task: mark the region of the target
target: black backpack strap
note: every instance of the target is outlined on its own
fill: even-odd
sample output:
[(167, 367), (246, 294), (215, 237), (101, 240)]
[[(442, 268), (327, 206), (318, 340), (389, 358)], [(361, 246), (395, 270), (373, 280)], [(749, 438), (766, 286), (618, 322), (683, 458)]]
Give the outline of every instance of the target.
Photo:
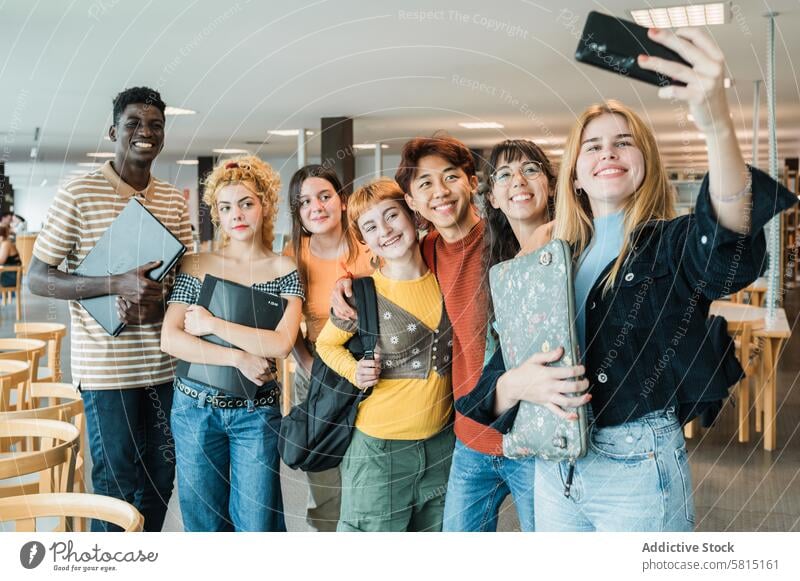
[(358, 278), (353, 280), (353, 290), (358, 316), (358, 331), (361, 342), (365, 352), (365, 358), (372, 360), (377, 342), (379, 329), (378, 320), (377, 295), (373, 278), (371, 277)]

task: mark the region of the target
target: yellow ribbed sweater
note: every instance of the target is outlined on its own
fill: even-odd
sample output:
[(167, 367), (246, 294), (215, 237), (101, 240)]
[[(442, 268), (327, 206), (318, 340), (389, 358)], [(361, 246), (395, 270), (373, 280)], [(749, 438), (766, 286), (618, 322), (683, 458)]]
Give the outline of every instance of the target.
[[(426, 379), (380, 379), (372, 393), (360, 406), (356, 420), (356, 427), (372, 437), (393, 440), (413, 440), (424, 439), (434, 435), (443, 429), (452, 414), (452, 390), (450, 373), (442, 377), (432, 369)], [(443, 307), (441, 291), (434, 275), (430, 272), (417, 279), (409, 280), (390, 280), (377, 270), (373, 275), (377, 293), (409, 312), (430, 328), (436, 328), (440, 322)], [(356, 361), (344, 346), (353, 334), (342, 330), (328, 320), (319, 335), (316, 344), (317, 353), (330, 368), (355, 384)]]

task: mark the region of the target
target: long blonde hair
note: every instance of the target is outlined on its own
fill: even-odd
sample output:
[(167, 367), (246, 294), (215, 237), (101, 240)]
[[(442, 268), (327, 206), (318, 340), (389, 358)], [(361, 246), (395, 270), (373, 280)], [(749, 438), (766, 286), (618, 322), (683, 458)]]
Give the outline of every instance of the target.
[(557, 183), (555, 222), (553, 236), (566, 241), (572, 246), (575, 259), (590, 245), (593, 234), (593, 217), (587, 194), (575, 190), (576, 168), (584, 128), (594, 119), (605, 114), (619, 115), (627, 121), (634, 143), (642, 152), (645, 168), (643, 181), (637, 190), (623, 204), (623, 247), (604, 283), (603, 293), (611, 289), (631, 248), (632, 235), (639, 225), (650, 220), (666, 220), (675, 217), (674, 202), (666, 172), (663, 166), (653, 132), (635, 112), (615, 99), (588, 107), (579, 117), (567, 138)]
[[(278, 209), (278, 194), (281, 184), (280, 175), (271, 166), (255, 156), (248, 155), (227, 159), (218, 163), (205, 180), (205, 190), (203, 198), (204, 203), (210, 207), (212, 223), (219, 229), (219, 211), (216, 204), (218, 191), (225, 186), (240, 184), (248, 188), (252, 193), (258, 197), (262, 205), (268, 209), (268, 213), (264, 216), (262, 224), (262, 241), (267, 249), (271, 251), (274, 238), (274, 225)], [(223, 246), (229, 242), (229, 237), (222, 231)]]

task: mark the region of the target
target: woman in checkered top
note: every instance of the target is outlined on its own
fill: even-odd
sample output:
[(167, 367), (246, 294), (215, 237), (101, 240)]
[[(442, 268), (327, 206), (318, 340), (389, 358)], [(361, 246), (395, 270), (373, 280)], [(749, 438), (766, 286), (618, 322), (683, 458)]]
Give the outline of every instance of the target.
[[(229, 160), (216, 167), (206, 181), (205, 203), (211, 208), (212, 219), (221, 232), (223, 244), (219, 251), (186, 257), (171, 294), (162, 332), (162, 349), (185, 362), (235, 367), (248, 379), (260, 387), (252, 400), (231, 386), (209, 385), (180, 376), (176, 377), (171, 422), (175, 442), (180, 504), (186, 531), (284, 531), (285, 527), (280, 486), (277, 444), (280, 421), (279, 402), (280, 388), (275, 377), (275, 358), (284, 358), (290, 353), (298, 332), (304, 294), (293, 259), (272, 252), (273, 231), (280, 180), (278, 173), (258, 158), (249, 156)], [(211, 275), (262, 291), (280, 295), (288, 301), (282, 318), (275, 331), (234, 324), (215, 317), (204, 308), (196, 304), (205, 275)], [(215, 335), (235, 347), (230, 349), (201, 339), (205, 335)]]

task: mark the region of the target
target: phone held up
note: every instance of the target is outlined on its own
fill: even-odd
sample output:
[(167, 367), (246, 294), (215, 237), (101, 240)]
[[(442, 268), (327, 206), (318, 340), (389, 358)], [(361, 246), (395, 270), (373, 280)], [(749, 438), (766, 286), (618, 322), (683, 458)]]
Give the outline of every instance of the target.
[(649, 70), (642, 69), (636, 62), (639, 54), (656, 57), (692, 66), (674, 51), (648, 38), (648, 29), (633, 22), (592, 11), (588, 16), (575, 55), (577, 61), (633, 78), (658, 86), (677, 85), (685, 87), (685, 83)]

